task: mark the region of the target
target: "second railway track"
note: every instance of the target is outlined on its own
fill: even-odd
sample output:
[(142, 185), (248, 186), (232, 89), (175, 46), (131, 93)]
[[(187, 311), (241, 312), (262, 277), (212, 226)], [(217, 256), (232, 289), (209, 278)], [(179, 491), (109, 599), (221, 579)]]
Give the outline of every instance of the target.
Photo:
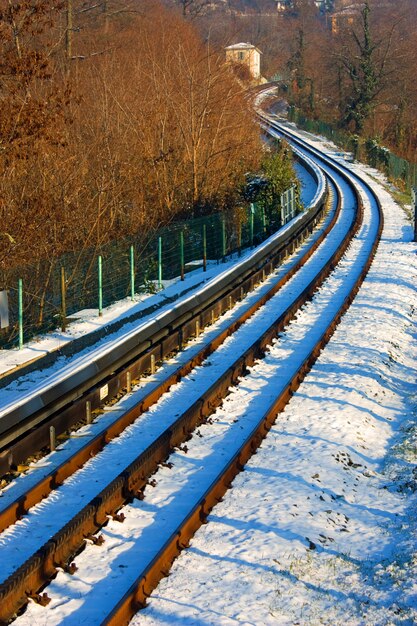
[[(262, 331), (252, 319), (214, 354), (209, 368), (202, 368), (183, 382), (192, 389), (196, 389), (196, 379), (205, 380), (202, 390), (188, 405), (174, 394), (173, 407), (167, 408), (162, 400), (161, 409), (155, 408), (154, 413), (171, 417), (176, 405), (180, 414), (167, 422), (159, 434), (153, 430), (148, 448), (135, 455), (129, 464), (123, 455), (123, 466), (117, 467), (114, 478), (105, 477), (105, 487), (95, 484), (95, 492), (87, 489), (85, 494), (92, 499), (80, 511), (70, 513), (66, 522), (60, 520), (61, 529), (50, 535), (42, 545), (43, 534), (39, 536), (40, 547), (23, 557), (21, 552), (21, 565), (10, 562), (11, 575), (0, 587), (1, 618), (6, 621), (55, 575), (59, 566), (68, 567), (70, 561), (83, 545), (86, 537), (92, 537), (107, 520), (109, 515), (116, 515), (121, 506), (135, 497), (142, 497), (144, 487), (159, 463), (165, 461), (173, 447), (182, 444), (196, 425), (213, 413), (228, 391), (265, 350), (305, 303), (310, 299), (341, 258), (362, 222), (362, 204), (359, 193), (353, 190), (349, 198), (345, 190), (340, 214), (331, 236), (303, 267), (255, 317), (263, 317)], [(213, 480), (168, 539), (164, 549), (140, 575), (120, 601), (117, 608), (113, 607), (105, 619), (114, 623), (123, 623), (129, 618), (167, 568), (172, 559), (224, 491), (227, 484), (249, 456), (309, 369), (348, 306), (367, 271), (377, 244), (382, 222), (374, 210), (370, 232), (363, 239), (362, 250), (353, 266), (354, 270), (349, 290), (332, 295), (335, 301), (324, 309), (329, 320), (324, 327), (314, 322), (305, 350), (291, 374), (287, 373), (281, 386), (258, 421), (252, 424), (244, 439), (239, 444)], [(51, 515), (48, 503), (36, 522), (38, 511), (27, 517), (26, 528), (42, 524), (42, 515)], [(93, 471), (100, 475), (100, 469), (93, 467), (81, 477), (81, 481), (88, 481), (87, 475)], [(136, 436), (143, 446), (144, 432), (139, 425)], [(91, 463), (106, 463), (105, 457), (100, 456)], [(257, 329), (255, 342), (250, 327), (251, 322)], [(218, 372), (212, 362), (219, 359)], [(66, 494), (62, 489), (61, 502), (65, 500)], [(216, 372), (212, 378), (206, 374), (210, 371)], [(340, 171), (336, 177), (344, 176)]]
[(121, 392), (129, 388), (132, 380), (139, 378), (153, 369), (156, 362), (161, 362), (174, 351), (181, 350), (184, 344), (202, 329), (214, 321), (249, 292), (311, 233), (323, 212), (327, 192), (324, 177), (310, 161), (303, 159), (306, 167), (313, 173), (319, 187), (308, 211), (298, 217), (256, 249), (249, 257), (238, 262), (235, 267), (223, 273), (171, 307), (166, 307), (147, 322), (138, 324), (134, 329), (66, 364), (63, 372), (57, 376), (45, 369), (45, 380), (36, 386), (27, 381), (28, 390), (20, 389), (18, 402), (13, 387), (10, 401), (7, 393), (2, 392), (3, 405), (0, 409), (0, 474), (3, 475), (49, 444), (49, 433), (52, 426), (57, 436), (86, 419), (86, 416), (118, 398)]

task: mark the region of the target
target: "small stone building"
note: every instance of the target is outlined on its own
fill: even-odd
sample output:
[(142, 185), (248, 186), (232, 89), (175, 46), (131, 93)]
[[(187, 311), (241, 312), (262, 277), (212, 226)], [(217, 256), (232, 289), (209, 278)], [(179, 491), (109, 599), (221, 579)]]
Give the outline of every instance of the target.
[(226, 59), (233, 63), (239, 63), (247, 66), (253, 78), (258, 79), (261, 77), (260, 70), (260, 57), (261, 53), (260, 50), (250, 43), (238, 43), (226, 47)]

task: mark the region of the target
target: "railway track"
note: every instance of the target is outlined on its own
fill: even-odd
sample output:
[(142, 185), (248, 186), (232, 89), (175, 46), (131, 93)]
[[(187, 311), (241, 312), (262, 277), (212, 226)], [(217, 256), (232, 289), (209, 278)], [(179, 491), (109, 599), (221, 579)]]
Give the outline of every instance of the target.
[[(363, 209), (360, 194), (354, 186), (349, 199), (340, 190), (340, 181), (347, 185), (347, 178), (339, 166), (333, 166), (338, 173), (332, 175), (328, 164), (328, 177), (333, 177), (332, 187), (339, 199), (327, 221), (325, 231), (332, 233), (313, 254), (324, 234), (317, 237), (307, 253), (308, 260), (302, 257), (294, 263), (289, 273), (265, 286), (257, 304), (241, 305), (245, 311), (225, 329), (196, 350), (191, 360), (181, 366), (181, 376), (175, 364), (172, 380), (166, 389), (181, 377), (189, 400), (186, 406), (183, 400), (169, 409), (164, 406), (164, 398), (155, 407), (153, 416), (161, 427), (159, 434), (153, 426), (148, 434), (149, 445), (145, 446), (147, 433), (139, 426), (138, 436), (143, 449), (121, 467), (110, 481), (106, 475), (103, 490), (98, 486), (87, 505), (73, 514), (64, 523), (60, 520), (61, 528), (31, 554), (24, 555), (22, 564), (10, 563), (11, 575), (0, 586), (0, 617), (5, 621), (11, 618), (30, 596), (46, 601), (46, 597), (36, 594), (55, 575), (60, 567), (72, 571), (71, 560), (89, 537), (99, 543), (95, 535), (111, 515), (117, 520), (123, 519), (117, 512), (125, 503), (140, 500), (151, 475), (160, 463), (164, 463), (174, 447), (183, 445), (196, 426), (213, 414), (230, 389), (265, 352), (279, 333), (283, 333), (302, 306), (308, 302), (342, 257), (362, 223)], [(362, 281), (375, 251), (382, 223), (376, 212), (374, 216), (373, 240), (367, 239), (367, 254), (362, 253), (354, 268), (356, 273), (347, 293), (338, 294), (338, 305), (325, 313), (331, 318), (325, 327), (319, 331), (313, 342), (306, 342), (306, 349), (294, 370), (284, 378), (279, 390), (270, 401), (268, 407), (250, 428), (231, 456), (209, 483), (199, 498), (170, 534), (160, 551), (143, 570), (120, 600), (101, 621), (118, 624), (127, 621), (146, 597), (177, 554), (225, 490), (227, 485), (255, 449), (280, 410), (284, 407), (327, 341)], [(156, 400), (157, 396), (133, 400), (134, 406), (123, 414), (124, 424), (130, 423)], [(55, 474), (33, 500), (40, 499), (51, 489), (64, 480), (64, 474)], [(36, 512), (25, 519), (21, 531), (43, 523)], [(263, 318), (262, 331), (258, 326), (255, 340), (250, 325), (257, 316)], [(89, 475), (86, 467), (80, 472), (82, 481), (95, 470), (92, 466)], [(108, 463), (101, 454), (90, 463)], [(3, 527), (14, 522), (12, 515), (3, 520)], [(203, 360), (211, 352), (211, 368)], [(198, 376), (202, 386), (193, 394)], [(120, 433), (120, 424), (107, 439)], [(151, 416), (142, 428), (149, 428), (149, 422), (156, 422)], [(207, 375), (209, 369), (214, 371), (212, 376)], [(220, 362), (213, 367), (215, 357)], [(163, 424), (163, 415), (169, 417)], [(98, 448), (103, 447), (105, 436)], [(231, 326), (235, 332), (231, 338)]]
[(46, 380), (36, 387), (20, 394), (20, 399), (17, 403), (14, 392), (10, 402), (6, 401), (0, 411), (0, 476), (50, 444), (50, 427), (54, 428), (57, 437), (71, 428), (119, 397), (123, 391), (129, 389), (133, 380), (137, 380), (155, 369), (155, 364), (160, 363), (175, 351), (181, 350), (188, 341), (244, 297), (312, 232), (323, 213), (327, 191), (324, 177), (311, 161), (301, 157), (305, 166), (317, 180), (317, 192), (308, 211), (257, 248), (249, 257), (236, 264), (232, 270), (223, 273), (220, 278), (211, 281), (174, 306), (168, 307), (124, 336), (108, 343), (100, 350), (90, 351), (87, 355), (68, 364), (65, 374), (58, 376), (45, 374)]
[[(141, 325), (138, 329), (94, 354), (69, 365), (69, 374), (57, 381), (53, 378), (34, 391), (27, 393), (17, 404), (15, 400), (0, 410), (0, 472), (4, 473), (48, 445), (52, 426), (56, 437), (73, 426), (91, 420), (92, 415), (131, 389), (132, 383), (151, 373), (172, 353), (180, 349), (243, 298), (294, 250), (297, 245), (310, 234), (323, 215), (326, 192), (324, 180), (319, 171), (304, 160), (305, 164), (318, 179), (318, 191), (308, 212), (275, 236), (235, 269), (226, 273), (221, 280), (212, 281), (179, 305), (160, 313), (153, 321)], [(218, 336), (214, 333), (209, 341), (185, 363), (171, 371), (155, 384), (148, 384), (134, 410), (100, 429), (96, 429), (96, 435), (69, 459), (65, 459), (51, 471), (43, 473), (30, 488), (14, 489), (14, 498), (5, 497), (0, 512), (0, 532), (12, 524), (96, 453), (150, 406), (177, 381), (203, 359), (242, 324), (262, 303), (273, 295), (309, 257), (331, 226), (331, 222), (290, 268), (285, 271), (261, 299), (257, 298)]]

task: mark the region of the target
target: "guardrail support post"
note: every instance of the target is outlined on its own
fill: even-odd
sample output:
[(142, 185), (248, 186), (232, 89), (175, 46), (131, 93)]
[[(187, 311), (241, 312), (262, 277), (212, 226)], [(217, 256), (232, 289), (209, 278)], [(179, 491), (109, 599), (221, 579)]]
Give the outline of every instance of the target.
[(131, 300), (134, 300), (135, 292), (135, 266), (134, 251), (134, 247), (132, 244), (130, 247), (130, 272)]
[(49, 430), (50, 434), (50, 450), (51, 452), (56, 450), (56, 433), (55, 428), (54, 426), (50, 426)]
[(100, 254), (98, 257), (98, 312), (99, 316), (102, 316), (103, 310), (103, 294), (102, 287), (103, 289), (102, 282), (102, 257)]
[(155, 374), (156, 368), (156, 364), (155, 355), (152, 354), (151, 357), (151, 373), (152, 375)]
[(88, 425), (92, 423), (92, 416), (91, 403), (92, 402), (88, 401), (86, 403), (86, 422)]
[(18, 283), (18, 318), (19, 340), (19, 349), (23, 349), (23, 280), (19, 278)]
[(130, 393), (132, 388), (131, 376), (131, 372), (129, 370), (127, 373), (126, 379), (127, 393)]

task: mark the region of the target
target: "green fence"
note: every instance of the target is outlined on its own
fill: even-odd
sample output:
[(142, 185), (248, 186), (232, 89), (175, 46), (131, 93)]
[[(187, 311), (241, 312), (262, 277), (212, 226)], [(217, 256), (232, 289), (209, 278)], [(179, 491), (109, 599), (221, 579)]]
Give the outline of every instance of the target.
[(94, 309), (98, 316), (104, 308), (114, 302), (141, 293), (158, 291), (168, 281), (177, 277), (184, 277), (186, 273), (198, 267), (205, 269), (207, 263), (220, 263), (232, 254), (239, 255), (242, 249), (258, 244), (281, 227), (281, 212), (278, 208), (265, 214), (263, 207), (252, 205), (231, 211), (171, 224), (155, 232), (109, 243), (99, 249), (91, 248), (54, 259), (45, 259), (33, 265), (28, 265), (11, 270), (0, 270), (0, 289), (8, 298), (8, 326), (0, 330), (0, 348), (19, 346), (39, 333), (58, 328), (65, 328), (69, 317), (85, 309)]
[(288, 119), (304, 130), (318, 135), (322, 135), (331, 140), (337, 145), (347, 151), (352, 152), (355, 159), (365, 162), (374, 167), (384, 172), (390, 180), (399, 182), (400, 181), (409, 193), (412, 187), (417, 186), (417, 165), (397, 156), (381, 145), (374, 139), (365, 139), (361, 138), (356, 135), (350, 135), (332, 127), (330, 124), (317, 120), (311, 120), (305, 117), (294, 107), (290, 107), (288, 113)]

